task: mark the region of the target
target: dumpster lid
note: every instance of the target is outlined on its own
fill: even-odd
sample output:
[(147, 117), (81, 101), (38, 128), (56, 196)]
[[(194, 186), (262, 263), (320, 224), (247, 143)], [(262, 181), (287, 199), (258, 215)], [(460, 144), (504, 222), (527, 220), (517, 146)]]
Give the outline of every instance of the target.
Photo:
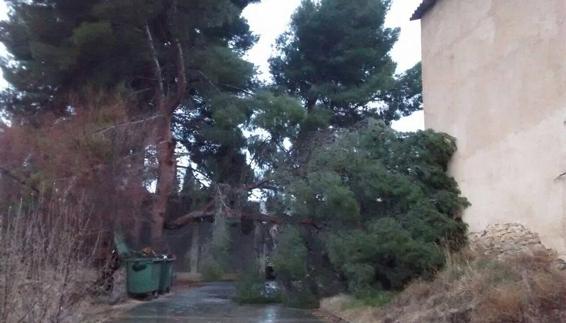
[(114, 242), (119, 255), (122, 257), (128, 256), (130, 254), (130, 250), (127, 245), (125, 241), (124, 237), (122, 233), (118, 231), (114, 231)]

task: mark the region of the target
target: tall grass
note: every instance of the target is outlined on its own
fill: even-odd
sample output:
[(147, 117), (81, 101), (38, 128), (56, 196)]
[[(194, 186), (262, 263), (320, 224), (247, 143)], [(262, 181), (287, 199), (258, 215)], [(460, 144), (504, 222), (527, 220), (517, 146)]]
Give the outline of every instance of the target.
[(93, 221), (89, 218), (87, 210), (80, 208), (69, 208), (56, 203), (44, 203), (42, 207), (27, 211), (22, 207), (0, 214), (0, 322), (75, 322), (80, 321), (86, 298), (91, 291), (92, 284), (96, 279), (96, 272), (90, 271), (99, 249), (100, 231), (93, 229)]

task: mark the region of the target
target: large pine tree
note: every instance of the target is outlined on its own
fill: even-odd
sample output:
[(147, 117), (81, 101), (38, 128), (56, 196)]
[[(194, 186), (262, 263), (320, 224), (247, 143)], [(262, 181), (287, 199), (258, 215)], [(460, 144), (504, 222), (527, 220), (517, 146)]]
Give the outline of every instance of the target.
[[(83, 0), (40, 0), (34, 1), (8, 0), (11, 10), (10, 19), (0, 25), (0, 40), (5, 44), (13, 59), (2, 64), (5, 77), (13, 86), (2, 94), (2, 103), (14, 122), (27, 123), (47, 111), (63, 116), (69, 113), (69, 94), (82, 92), (86, 87), (102, 90), (123, 89), (136, 103), (130, 118), (151, 120), (151, 136), (142, 142), (138, 151), (144, 151), (147, 145), (154, 145), (157, 153), (157, 193), (153, 200), (152, 223), (152, 238), (155, 246), (160, 245), (168, 200), (176, 191), (176, 133), (191, 148), (202, 137), (219, 137), (222, 129), (238, 137), (237, 121), (221, 122), (241, 107), (236, 104), (243, 94), (253, 87), (254, 66), (240, 57), (255, 41), (245, 20), (240, 17), (242, 10), (254, 0)], [(214, 130), (203, 129), (192, 136), (187, 135), (195, 120), (206, 120)], [(240, 155), (240, 146), (217, 141), (221, 151), (229, 155)], [(174, 132), (174, 120), (178, 126)]]
[(293, 16), (290, 30), (279, 38), (278, 43), (279, 54), (271, 59), (271, 69), (277, 84), (288, 92), (301, 98), (313, 121), (325, 121), (321, 125), (349, 126), (369, 116), (381, 119), (389, 123), (420, 108), (420, 69), (416, 69), (399, 79), (394, 76), (396, 66), (389, 54), (398, 37), (399, 30), (384, 27), (385, 18), (390, 4), (390, 0), (324, 0), (318, 1), (304, 0)]
[(274, 260), (281, 272), (288, 299), (305, 298), (339, 291), (339, 276), (350, 290), (364, 297), (379, 290), (402, 288), (410, 279), (432, 273), (443, 264), (442, 247), (446, 244), (459, 247), (464, 239), (465, 226), (457, 217), (466, 204), (453, 180), (445, 174), (446, 166), (456, 147), (451, 138), (430, 132), (411, 134), (396, 133), (386, 125), (421, 108), (420, 64), (400, 75), (395, 75), (396, 65), (391, 59), (390, 52), (398, 37), (398, 30), (383, 27), (390, 0), (304, 0), (293, 16), (290, 28), (278, 41), (278, 54), (270, 60), (277, 89), (300, 98), (304, 114), (297, 131), (289, 136), (293, 145), (288, 157), (273, 171), (281, 193), (273, 195), (272, 204), (289, 222), (302, 224), (299, 229), (287, 227)]

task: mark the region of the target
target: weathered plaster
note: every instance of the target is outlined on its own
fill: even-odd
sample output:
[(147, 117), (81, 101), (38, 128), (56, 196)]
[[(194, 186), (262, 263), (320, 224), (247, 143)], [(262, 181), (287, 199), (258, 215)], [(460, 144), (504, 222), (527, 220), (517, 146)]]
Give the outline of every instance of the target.
[(561, 255), (566, 255), (566, 177), (557, 178), (566, 168), (566, 0), (441, 0), (422, 18), (423, 56), (423, 77), (426, 127), (449, 133), (457, 138), (459, 149), (452, 162), (450, 172), (458, 181), (464, 194), (473, 205), (463, 214), (472, 231), (482, 230), (489, 224), (516, 222), (526, 225), (538, 233), (545, 244), (558, 250)]

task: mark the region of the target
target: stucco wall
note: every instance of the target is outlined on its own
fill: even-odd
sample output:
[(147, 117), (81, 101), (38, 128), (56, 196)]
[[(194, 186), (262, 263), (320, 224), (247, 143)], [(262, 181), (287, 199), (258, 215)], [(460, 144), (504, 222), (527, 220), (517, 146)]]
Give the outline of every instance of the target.
[(441, 0), (422, 18), (424, 96), (426, 127), (445, 132), (457, 138), (459, 149), (452, 162), (451, 173), (458, 181), (464, 194), (472, 204), (463, 216), (472, 231), (483, 230), (488, 224), (515, 222), (522, 223), (539, 234), (544, 244), (557, 250), (562, 256), (566, 256), (566, 177), (556, 178), (566, 171), (566, 0)]

